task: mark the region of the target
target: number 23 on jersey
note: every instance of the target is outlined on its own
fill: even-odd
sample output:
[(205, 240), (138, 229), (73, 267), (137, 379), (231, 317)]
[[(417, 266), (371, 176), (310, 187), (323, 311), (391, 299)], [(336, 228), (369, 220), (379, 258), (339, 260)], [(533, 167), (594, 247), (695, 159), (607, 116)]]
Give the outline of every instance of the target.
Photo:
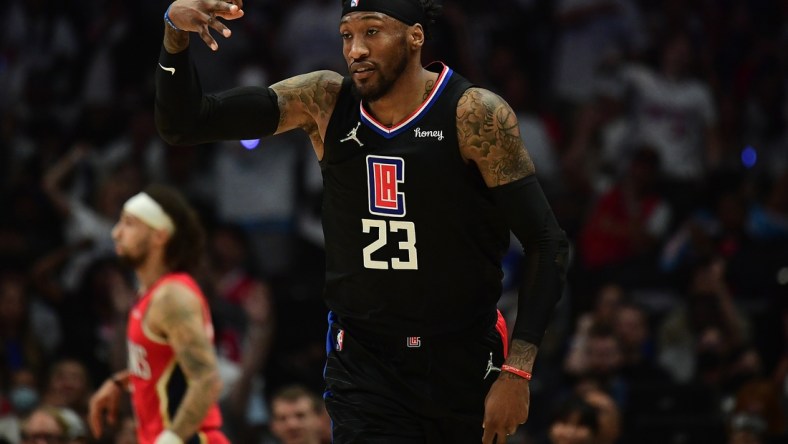
[[(362, 250), (364, 267), (369, 269), (386, 270), (390, 269), (399, 270), (418, 270), (418, 262), (416, 244), (416, 232), (415, 225), (412, 221), (398, 220), (372, 219), (362, 218), (362, 232), (376, 234), (376, 238)], [(404, 183), (404, 159), (395, 157), (367, 155), (367, 174), (369, 211), (372, 215), (402, 218), (406, 213), (404, 192), (399, 191), (399, 185)], [(403, 257), (393, 257), (387, 260), (373, 259), (373, 254), (388, 243), (388, 233), (395, 233), (401, 231), (405, 233), (404, 240), (398, 242), (398, 247), (403, 253)]]

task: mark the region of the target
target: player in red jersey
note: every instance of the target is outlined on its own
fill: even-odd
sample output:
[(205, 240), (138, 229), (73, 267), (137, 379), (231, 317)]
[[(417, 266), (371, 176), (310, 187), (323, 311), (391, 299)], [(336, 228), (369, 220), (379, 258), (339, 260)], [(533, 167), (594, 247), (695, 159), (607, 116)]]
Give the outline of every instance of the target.
[(102, 436), (104, 416), (110, 425), (115, 422), (119, 401), (124, 390), (130, 391), (133, 410), (137, 420), (137, 436), (139, 444), (172, 444), (193, 443), (227, 444), (227, 439), (220, 431), (222, 420), (217, 404), (221, 386), (213, 343), (213, 331), (208, 307), (204, 296), (189, 272), (199, 261), (203, 244), (203, 232), (195, 213), (179, 193), (170, 188), (153, 185), (128, 200), (112, 233), (118, 257), (134, 268), (139, 284), (139, 298), (130, 312), (127, 331), (128, 369), (116, 374), (102, 385), (90, 401), (89, 423), (95, 437)]

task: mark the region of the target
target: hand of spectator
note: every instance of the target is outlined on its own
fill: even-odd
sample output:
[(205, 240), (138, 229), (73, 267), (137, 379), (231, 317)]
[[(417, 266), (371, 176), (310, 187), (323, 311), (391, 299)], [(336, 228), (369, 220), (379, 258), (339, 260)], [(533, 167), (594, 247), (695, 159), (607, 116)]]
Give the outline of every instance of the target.
[(271, 308), (270, 303), (270, 294), (267, 286), (258, 282), (250, 288), (250, 290), (243, 300), (243, 307), (248, 319), (251, 324), (262, 324), (270, 321)]
[(230, 38), (231, 32), (217, 17), (227, 20), (238, 19), (244, 15), (242, 8), (242, 0), (221, 1), (217, 0), (178, 0), (170, 5), (167, 15), (172, 24), (179, 30), (198, 33), (202, 39), (211, 49), (216, 50), (218, 45), (210, 33), (210, 29), (217, 31), (226, 38)]

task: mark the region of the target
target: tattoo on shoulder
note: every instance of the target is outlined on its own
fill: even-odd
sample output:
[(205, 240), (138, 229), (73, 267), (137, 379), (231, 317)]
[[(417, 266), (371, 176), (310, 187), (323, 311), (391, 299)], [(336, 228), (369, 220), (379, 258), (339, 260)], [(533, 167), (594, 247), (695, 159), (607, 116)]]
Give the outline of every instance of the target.
[[(311, 121), (315, 121), (328, 118), (335, 103), (341, 87), (342, 78), (339, 74), (327, 71), (318, 71), (297, 76), (278, 82), (270, 87), (277, 93), (280, 111), (279, 127), (293, 123), (297, 126), (304, 127)], [(313, 119), (305, 119), (309, 115)], [(305, 113), (301, 116), (295, 115), (301, 113)]]
[(534, 173), (534, 166), (525, 148), (520, 135), (518, 120), (513, 110), (503, 99), (488, 91), (477, 88), (471, 88), (465, 92), (458, 103), (457, 112), (458, 137), (463, 154), (466, 158), (475, 162), (488, 184), (501, 185)]
[(205, 371), (209, 371), (212, 364), (211, 356), (213, 352), (208, 337), (205, 333), (202, 308), (194, 295), (188, 294), (189, 290), (178, 288), (171, 288), (167, 294), (162, 295), (159, 306), (161, 313), (166, 320), (166, 329), (168, 341), (175, 351), (180, 364), (188, 374), (192, 375), (201, 373)]

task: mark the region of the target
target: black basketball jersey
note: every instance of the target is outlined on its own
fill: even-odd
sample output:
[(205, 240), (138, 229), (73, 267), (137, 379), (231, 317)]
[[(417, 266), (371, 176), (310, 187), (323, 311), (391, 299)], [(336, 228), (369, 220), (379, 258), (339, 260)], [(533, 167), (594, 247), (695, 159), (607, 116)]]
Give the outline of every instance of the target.
[(501, 259), (508, 245), (509, 233), (476, 166), (463, 162), (457, 140), (456, 108), (461, 95), (472, 85), (445, 65), (437, 63), (427, 67), (440, 74), (429, 96), (417, 110), (402, 122), (390, 128), (380, 124), (351, 92), (352, 79), (345, 78), (327, 129), (321, 166), (324, 184), (323, 219), (327, 267), (325, 297), (328, 306), (344, 324), (361, 330), (388, 335), (426, 336), (456, 332), (487, 321), (501, 293)]

